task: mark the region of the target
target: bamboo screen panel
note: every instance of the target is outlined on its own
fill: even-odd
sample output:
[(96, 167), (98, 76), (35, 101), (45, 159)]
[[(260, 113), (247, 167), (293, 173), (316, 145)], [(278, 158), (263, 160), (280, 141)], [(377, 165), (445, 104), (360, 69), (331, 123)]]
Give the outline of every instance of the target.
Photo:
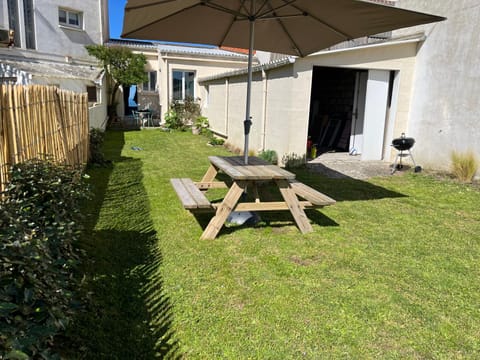
[(18, 163), (31, 159), (48, 157), (60, 163), (75, 166), (80, 166), (86, 163), (88, 159), (89, 133), (88, 118), (88, 100), (86, 92), (81, 94), (59, 89), (52, 86), (31, 85), (27, 86), (11, 85), (0, 85), (0, 190), (3, 190), (8, 180), (9, 166)]

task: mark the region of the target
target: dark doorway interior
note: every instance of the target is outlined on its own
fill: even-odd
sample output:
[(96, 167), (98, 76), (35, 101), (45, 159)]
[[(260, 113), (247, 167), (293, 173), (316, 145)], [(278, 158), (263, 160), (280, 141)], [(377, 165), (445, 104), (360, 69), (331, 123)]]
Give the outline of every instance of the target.
[(308, 135), (310, 144), (315, 144), (317, 149), (317, 154), (331, 151), (348, 152), (352, 122), (352, 116), (354, 100), (356, 73), (360, 70), (325, 67), (317, 67), (313, 67), (313, 76), (312, 81), (310, 114)]
[(132, 115), (132, 110), (137, 110), (138, 108), (138, 99), (137, 86), (135, 85), (129, 86), (125, 86), (124, 84), (123, 89), (124, 111), (124, 115), (129, 116), (127, 115)]
[(129, 105), (129, 98), (130, 90), (130, 86), (125, 86), (124, 84), (123, 88), (123, 92), (124, 110), (124, 115), (126, 115), (127, 116), (132, 114), (132, 110)]

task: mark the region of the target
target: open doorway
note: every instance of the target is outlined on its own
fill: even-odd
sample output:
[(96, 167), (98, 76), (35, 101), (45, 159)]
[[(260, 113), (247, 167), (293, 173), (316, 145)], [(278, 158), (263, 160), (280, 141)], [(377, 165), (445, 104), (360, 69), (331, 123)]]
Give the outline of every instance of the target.
[(131, 86), (124, 86), (123, 98), (124, 102), (124, 115), (129, 116), (127, 115), (132, 115), (132, 111), (138, 109), (138, 101), (137, 88), (136, 84)]
[(353, 117), (358, 111), (357, 107), (359, 102), (358, 95), (359, 74), (368, 72), (363, 70), (323, 67), (315, 66), (313, 70), (310, 113), (308, 134), (310, 142), (316, 145), (318, 154), (331, 151), (346, 152), (350, 151), (350, 137), (352, 133), (352, 127), (357, 128), (359, 133), (361, 133), (361, 124), (357, 123), (353, 124)]
[(308, 133), (309, 139), (308, 144), (315, 144), (318, 154), (329, 152), (349, 152), (353, 155), (362, 155), (362, 160), (382, 160), (386, 146), (385, 137), (390, 135), (396, 109), (395, 103), (398, 90), (398, 72), (386, 70), (368, 70), (325, 67), (313, 66), (310, 113)]

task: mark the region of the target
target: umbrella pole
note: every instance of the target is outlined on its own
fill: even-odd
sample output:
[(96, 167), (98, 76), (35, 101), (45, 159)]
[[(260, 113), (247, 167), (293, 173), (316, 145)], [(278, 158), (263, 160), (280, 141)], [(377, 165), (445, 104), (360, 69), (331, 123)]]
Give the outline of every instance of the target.
[(250, 128), (252, 124), (250, 113), (251, 96), (252, 74), (253, 53), (255, 20), (253, 19), (249, 19), (250, 31), (249, 47), (248, 60), (248, 73), (247, 84), (246, 107), (246, 114), (244, 122), (244, 136), (245, 140), (244, 147), (244, 162), (247, 166), (248, 162), (249, 144), (249, 138)]

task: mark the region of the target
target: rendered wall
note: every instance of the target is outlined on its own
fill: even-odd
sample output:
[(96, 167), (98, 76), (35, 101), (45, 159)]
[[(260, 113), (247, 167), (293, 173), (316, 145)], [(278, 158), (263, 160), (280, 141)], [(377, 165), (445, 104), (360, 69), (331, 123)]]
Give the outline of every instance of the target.
[[(476, 0), (438, 0), (434, 1), (398, 0), (399, 6), (432, 13), (447, 17), (447, 21), (426, 26), (427, 41), (419, 49), (416, 61), (417, 63), (410, 112), (410, 121), (408, 133), (417, 140), (413, 149), (415, 160), (423, 166), (438, 169), (447, 169), (450, 163), (450, 157), (452, 150), (465, 151), (471, 148), (480, 157), (480, 132), (479, 109), (480, 79), (480, 44), (478, 27), (480, 23), (480, 2)], [(408, 33), (416, 29), (401, 30), (401, 33)]]
[(198, 78), (207, 77), (216, 74), (246, 67), (245, 60), (212, 59), (207, 57), (203, 58), (199, 56), (194, 57), (182, 55), (164, 55), (160, 54), (158, 63), (159, 75), (158, 79), (159, 83), (159, 94), (162, 116), (162, 120), (164, 115), (168, 110), (170, 102), (172, 98), (172, 73), (174, 70), (191, 71), (195, 71), (196, 76), (195, 89), (195, 96), (201, 99), (202, 113), (205, 106), (205, 98), (206, 94), (204, 89), (198, 83)]
[[(91, 44), (103, 44), (103, 38), (102, 28), (103, 20), (101, 13), (102, 4), (100, 0), (84, 0), (80, 2), (76, 0), (58, 0), (54, 1), (35, 1), (35, 22), (37, 51), (45, 53), (66, 56), (83, 60), (91, 60), (84, 46)], [(84, 25), (83, 29), (74, 29), (59, 25), (58, 12), (59, 7), (83, 12), (83, 17)]]
[[(210, 128), (215, 129), (216, 132), (221, 135), (226, 135), (228, 132), (228, 108), (229, 100), (228, 83), (228, 79), (220, 79), (209, 83), (208, 87), (205, 91), (203, 96), (206, 100), (203, 110), (203, 114), (208, 117)], [(214, 116), (209, 116), (210, 113)]]
[[(107, 94), (106, 87), (102, 85), (100, 92), (100, 97), (96, 104), (89, 104), (89, 124), (90, 128), (97, 128), (105, 130), (107, 117)], [(80, 93), (86, 92), (86, 85), (91, 86), (91, 84), (88, 80), (56, 78), (52, 77), (44, 77), (34, 76), (31, 82), (32, 84), (47, 85), (57, 84), (62, 89)]]
[[(311, 72), (295, 73), (293, 65), (283, 67), (267, 71), (268, 80), (266, 108), (266, 115), (265, 150), (275, 150), (281, 163), (283, 158), (287, 156), (292, 157), (294, 156), (301, 157), (305, 154), (306, 146), (308, 123), (308, 111), (310, 100), (310, 86), (304, 87), (309, 82), (307, 78), (311, 76)], [(303, 106), (306, 106), (307, 112), (306, 123), (304, 119), (305, 112)], [(302, 81), (303, 76), (306, 80)]]
[[(298, 68), (298, 72), (307, 71), (315, 66), (338, 67), (352, 68), (366, 70), (393, 70), (398, 71), (399, 77), (398, 99), (396, 110), (394, 114), (392, 132), (385, 135), (391, 137), (384, 140), (384, 154), (390, 154), (390, 144), (393, 138), (400, 136), (402, 132), (405, 132), (408, 126), (408, 120), (411, 98), (411, 92), (415, 69), (415, 57), (419, 43), (415, 41), (408, 42), (404, 42), (365, 47), (321, 53), (300, 60), (294, 65)], [(304, 121), (308, 121), (308, 114), (309, 104), (306, 113), (298, 116), (307, 117)], [(311, 78), (304, 78), (305, 81), (311, 84)], [(391, 157), (383, 160), (390, 161)], [(308, 86), (305, 82), (304, 86)]]
[[(253, 123), (250, 139), (250, 149), (257, 151), (266, 150), (275, 150), (280, 160), (285, 155), (303, 156), (306, 151), (313, 66), (342, 67), (365, 69), (397, 70), (400, 77), (397, 109), (392, 134), (397, 138), (406, 129), (411, 97), (411, 89), (414, 71), (417, 42), (409, 42), (378, 47), (362, 48), (321, 53), (297, 60), (294, 64), (255, 73), (252, 89), (252, 107)], [(209, 118), (212, 129), (228, 136), (228, 142), (239, 149), (243, 149), (243, 124), (245, 109), (246, 75), (220, 79), (204, 84), (209, 87), (210, 97), (206, 114)], [(228, 99), (228, 112), (224, 110), (223, 99)], [(227, 116), (228, 128), (223, 125), (225, 116)], [(387, 139), (386, 143), (388, 148), (392, 139)]]
[[(274, 70), (254, 73), (252, 81), (251, 111), (252, 123), (249, 136), (249, 152), (256, 154), (263, 150), (275, 150), (280, 159), (285, 154), (294, 150), (291, 146), (291, 138), (296, 145), (295, 134), (291, 134), (292, 130), (297, 131), (299, 126), (290, 123), (290, 114), (292, 110), (292, 105), (290, 99), (292, 66), (286, 66)], [(246, 112), (246, 74), (212, 81), (207, 83), (209, 95), (208, 105), (203, 112), (209, 118), (210, 126), (214, 131), (227, 136), (227, 141), (234, 149), (244, 152), (244, 131), (243, 124)]]

